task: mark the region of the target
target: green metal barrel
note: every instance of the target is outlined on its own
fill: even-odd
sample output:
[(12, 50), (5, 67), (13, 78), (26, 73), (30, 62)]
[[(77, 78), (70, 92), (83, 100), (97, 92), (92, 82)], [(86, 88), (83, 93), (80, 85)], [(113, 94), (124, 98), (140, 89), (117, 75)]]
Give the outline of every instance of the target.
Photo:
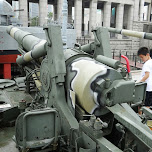
[(152, 34), (151, 33), (141, 32), (128, 30), (124, 29), (122, 29), (110, 28), (112, 27), (108, 28), (108, 31), (113, 33), (120, 34), (127, 36), (130, 36), (140, 38), (152, 40)]
[(16, 61), (19, 64), (24, 64), (34, 59), (37, 59), (45, 55), (46, 55), (46, 50), (45, 48), (46, 40), (43, 40), (38, 38), (34, 36), (30, 33), (23, 31), (17, 28), (12, 26), (8, 26), (7, 31), (8, 34), (18, 42), (20, 48), (23, 49), (23, 50), (28, 53), (26, 53), (23, 55), (18, 57)]

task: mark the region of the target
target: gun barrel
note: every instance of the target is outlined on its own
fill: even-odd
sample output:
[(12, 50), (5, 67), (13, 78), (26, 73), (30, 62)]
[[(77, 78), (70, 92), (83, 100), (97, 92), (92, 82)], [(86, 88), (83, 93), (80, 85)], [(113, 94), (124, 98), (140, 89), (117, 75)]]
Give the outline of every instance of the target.
[(108, 31), (113, 33), (120, 34), (127, 36), (130, 36), (140, 38), (152, 40), (152, 34), (151, 33), (141, 32), (128, 30), (124, 29), (122, 29), (110, 28), (112, 27), (108, 28)]
[(106, 56), (98, 55), (96, 58), (96, 60), (111, 67), (117, 69), (118, 69), (119, 65), (120, 65), (120, 61), (115, 60), (107, 57)]
[(10, 25), (7, 29), (7, 33), (18, 42), (19, 46), (20, 46), (28, 53), (26, 53), (23, 55), (18, 57), (16, 61), (19, 64), (23, 64), (28, 62), (34, 59), (37, 59), (45, 55), (46, 55), (45, 44), (46, 44), (46, 40), (43, 40), (38, 38), (34, 36), (30, 33), (23, 31), (15, 27), (11, 26)]

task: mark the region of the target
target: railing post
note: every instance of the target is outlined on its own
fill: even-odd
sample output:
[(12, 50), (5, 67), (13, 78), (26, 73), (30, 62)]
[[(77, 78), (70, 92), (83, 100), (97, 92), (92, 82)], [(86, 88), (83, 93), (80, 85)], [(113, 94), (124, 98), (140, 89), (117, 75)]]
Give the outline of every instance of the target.
[(135, 60), (135, 56), (133, 52), (133, 62)]
[(85, 43), (85, 35), (84, 37), (84, 45)]
[(135, 58), (135, 68), (136, 66), (136, 56)]
[(119, 61), (121, 61), (121, 50), (119, 53)]

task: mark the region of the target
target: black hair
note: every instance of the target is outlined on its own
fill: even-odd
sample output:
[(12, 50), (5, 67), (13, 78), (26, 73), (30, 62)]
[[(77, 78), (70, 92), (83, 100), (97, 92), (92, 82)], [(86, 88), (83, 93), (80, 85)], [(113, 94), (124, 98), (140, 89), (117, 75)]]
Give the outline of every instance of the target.
[(141, 55), (145, 55), (145, 56), (149, 53), (150, 55), (150, 53), (147, 47), (142, 47), (140, 48), (139, 48), (138, 52), (138, 56)]
[(152, 57), (152, 49), (149, 50), (150, 54), (151, 59)]

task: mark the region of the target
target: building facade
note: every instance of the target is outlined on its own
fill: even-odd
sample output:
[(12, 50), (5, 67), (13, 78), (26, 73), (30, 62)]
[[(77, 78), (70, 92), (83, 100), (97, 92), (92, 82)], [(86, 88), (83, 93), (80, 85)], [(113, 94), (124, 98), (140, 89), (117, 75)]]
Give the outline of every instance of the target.
[[(85, 35), (84, 33), (85, 33), (91, 38), (93, 38), (93, 35), (91, 31), (93, 27), (100, 26), (109, 27), (113, 27), (121, 29), (122, 28), (132, 30), (143, 31), (144, 29), (147, 30), (146, 25), (149, 26), (148, 24), (151, 22), (151, 0), (67, 0), (68, 2), (68, 22), (72, 24), (74, 24), (74, 26), (76, 30), (77, 37), (81, 37)], [(19, 11), (19, 17), (21, 21), (22, 21), (24, 26), (28, 26), (28, 18), (29, 6), (28, 2), (37, 3), (39, 4), (39, 25), (42, 26), (46, 21), (45, 19), (47, 16), (48, 11), (47, 6), (49, 4), (53, 6), (53, 19), (56, 20), (62, 20), (62, 10), (63, 0), (18, 0), (19, 2), (19, 9), (25, 11)], [(119, 50), (119, 49), (124, 48), (128, 49), (128, 51), (131, 47), (137, 49), (140, 45), (141, 41), (139, 41), (139, 39), (132, 38), (134, 39), (125, 39), (120, 35), (111, 35), (111, 43), (112, 49)], [(119, 40), (119, 45), (116, 46), (115, 44), (117, 44), (117, 40)], [(122, 43), (122, 48), (118, 48), (118, 46), (120, 47), (121, 45)], [(7, 1), (11, 3), (11, 0)], [(86, 18), (87, 15), (87, 20)], [(114, 48), (113, 47), (114, 44)]]

